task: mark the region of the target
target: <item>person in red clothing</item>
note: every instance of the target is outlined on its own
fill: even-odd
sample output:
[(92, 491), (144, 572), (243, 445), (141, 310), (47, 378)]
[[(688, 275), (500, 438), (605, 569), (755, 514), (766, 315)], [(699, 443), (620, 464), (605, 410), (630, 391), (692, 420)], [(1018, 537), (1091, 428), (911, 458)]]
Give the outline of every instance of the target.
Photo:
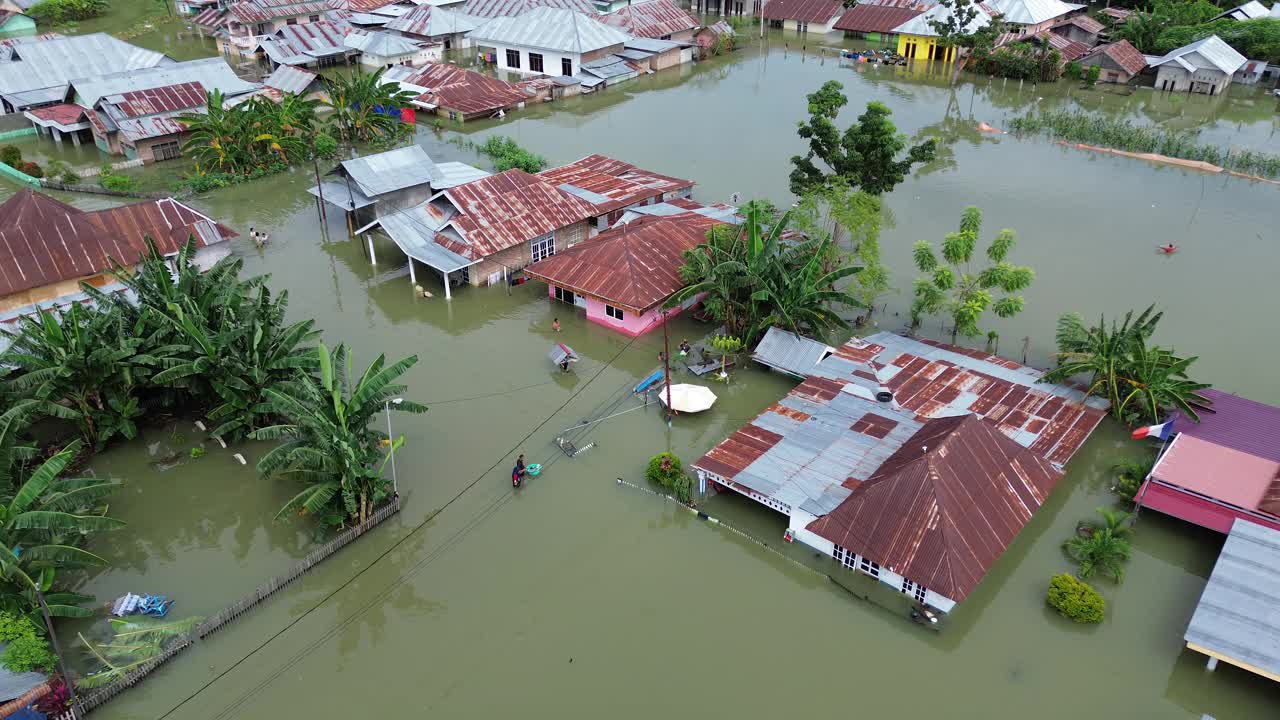
[(527, 471), (524, 459), (524, 455), (520, 454), (517, 459), (516, 463), (512, 470), (512, 479), (513, 487), (519, 487)]

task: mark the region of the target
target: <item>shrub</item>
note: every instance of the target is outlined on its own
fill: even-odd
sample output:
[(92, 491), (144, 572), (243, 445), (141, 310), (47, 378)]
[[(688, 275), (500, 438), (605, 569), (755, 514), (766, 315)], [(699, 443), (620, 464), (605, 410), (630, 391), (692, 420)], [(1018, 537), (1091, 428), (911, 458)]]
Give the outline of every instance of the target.
[(515, 168), (531, 173), (536, 173), (546, 168), (547, 160), (541, 156), (534, 154), (522, 147), (511, 138), (504, 136), (492, 136), (483, 143), (476, 147), (477, 151), (491, 158), (494, 162), (495, 172), (502, 172)]
[(0, 658), (0, 664), (12, 672), (19, 673), (48, 669), (53, 666), (54, 658), (44, 637), (39, 634), (36, 627), (28, 617), (0, 611), (0, 641), (6, 642), (7, 646)]
[(81, 178), (74, 170), (68, 167), (67, 169), (62, 172), (57, 176), (60, 182), (67, 184), (75, 184), (80, 182)]
[(104, 13), (108, 7), (108, 0), (44, 0), (29, 8), (26, 13), (42, 24), (53, 23), (63, 23), (96, 17)]
[(138, 180), (128, 175), (110, 173), (99, 176), (99, 181), (101, 186), (108, 190), (120, 192), (129, 192), (136, 191), (139, 186)]
[(22, 160), (21, 151), (16, 146), (10, 145), (0, 146), (0, 161), (12, 167), (17, 168), (21, 165)]
[(1067, 573), (1052, 576), (1048, 589), (1046, 600), (1048, 604), (1065, 617), (1079, 623), (1100, 623), (1105, 617), (1105, 601), (1097, 591), (1086, 583)]
[(1086, 72), (1086, 80), (1089, 85), (1093, 85), (1096, 84), (1100, 76), (1101, 70), (1100, 65), (1090, 65)]
[(1082, 67), (1077, 61), (1071, 61), (1066, 66), (1063, 73), (1064, 77), (1073, 80), (1080, 80), (1083, 75)]
[(338, 147), (338, 141), (330, 135), (322, 132), (315, 135), (314, 145), (316, 156), (320, 158), (328, 158), (332, 157), (336, 154)]
[(23, 161), (18, 169), (22, 172), (32, 177), (41, 178), (45, 175), (43, 168), (37, 163), (30, 161)]
[(691, 494), (692, 482), (685, 473), (681, 460), (672, 453), (663, 452), (652, 457), (648, 464), (645, 474), (646, 479), (650, 482), (673, 491), (678, 499), (687, 502)]

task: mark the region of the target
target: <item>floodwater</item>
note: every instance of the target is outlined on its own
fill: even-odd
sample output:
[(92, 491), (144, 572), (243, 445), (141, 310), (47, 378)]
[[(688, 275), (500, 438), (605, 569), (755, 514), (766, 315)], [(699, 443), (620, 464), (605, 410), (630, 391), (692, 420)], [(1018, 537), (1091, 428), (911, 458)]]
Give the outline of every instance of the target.
[[(446, 304), (436, 281), (418, 276), (437, 298), (414, 298), (393, 245), (378, 242), (376, 268), (331, 213), (325, 240), (301, 171), (203, 197), (195, 203), (244, 233), (251, 224), (272, 234), (265, 251), (236, 240), (250, 273), (269, 273), (299, 315), (316, 316), (330, 344), (346, 341), (364, 364), (377, 352), (420, 357), (406, 380), (429, 414), (393, 419), (409, 443), (396, 462), (405, 511), (234, 625), (186, 653), (98, 712), (102, 718), (361, 717), (755, 717), (833, 716), (1075, 719), (1085, 712), (1136, 718), (1271, 718), (1280, 696), (1276, 685), (1226, 666), (1206, 674), (1201, 657), (1182, 650), (1180, 639), (1222, 538), (1153, 514), (1143, 514), (1123, 585), (1100, 580), (1109, 616), (1100, 627), (1074, 627), (1043, 606), (1048, 576), (1070, 568), (1058, 545), (1095, 507), (1109, 503), (1110, 465), (1136, 447), (1108, 421), (1079, 453), (1062, 484), (985, 581), (936, 634), (775, 553), (616, 480), (639, 482), (646, 458), (669, 448), (690, 462), (786, 391), (794, 382), (748, 367), (737, 373), (712, 411), (665, 426), (654, 408), (641, 409), (624, 391), (655, 367), (661, 334), (630, 341), (548, 301), (541, 286), (466, 289)], [(1274, 145), (1276, 101), (1235, 88), (1227, 98), (1178, 98), (964, 79), (952, 90), (945, 74), (842, 64), (795, 51), (800, 41), (777, 34), (768, 48), (633, 82), (601, 95), (522, 111), (499, 124), (466, 126), (470, 139), (503, 132), (557, 164), (597, 151), (699, 182), (694, 198), (719, 202), (735, 192), (787, 204), (787, 157), (803, 150), (793, 131), (806, 95), (827, 79), (841, 79), (850, 98), (846, 122), (871, 98), (888, 103), (903, 132), (941, 134), (950, 153), (886, 198), (897, 224), (882, 239), (897, 288), (910, 288), (910, 243), (941, 239), (969, 203), (984, 208), (991, 237), (1002, 226), (1020, 233), (1013, 259), (1038, 270), (1022, 316), (993, 324), (1005, 354), (1046, 362), (1058, 313), (1113, 314), (1155, 302), (1167, 311), (1157, 339), (1201, 358), (1197, 375), (1226, 389), (1280, 402), (1260, 360), (1276, 351), (1269, 304), (1258, 300), (1277, 258), (1274, 227), (1277, 187), (1064, 149), (1042, 140), (976, 134), (977, 120), (997, 126), (1033, 103), (1103, 108), (1147, 121), (1202, 127), (1205, 137), (1259, 149)], [(130, 588), (178, 597), (177, 614), (211, 612), (306, 552), (309, 530), (270, 522), (290, 488), (266, 488), (251, 472), (262, 446), (221, 449), (163, 472), (151, 462), (197, 441), (182, 425), (103, 455), (92, 469), (128, 481), (113, 510), (133, 524), (99, 547), (120, 564), (85, 583), (103, 598)], [(719, 496), (706, 509), (772, 545), (781, 544), (782, 518), (742, 498)], [(581, 434), (593, 447), (573, 460), (560, 455), (552, 440), (577, 423), (625, 411)], [(517, 451), (548, 468), (514, 494), (507, 474)], [(544, 352), (559, 339), (584, 357), (570, 376), (553, 371)], [(424, 130), (418, 139), (436, 159), (477, 161), (471, 154)], [(910, 296), (899, 291), (879, 318), (884, 327), (901, 327)], [(672, 340), (701, 338), (710, 329), (683, 318), (672, 322)], [(831, 563), (790, 545), (783, 552), (826, 572)], [(1173, 257), (1157, 257), (1155, 244), (1183, 246)], [(73, 198), (89, 208), (102, 198)]]

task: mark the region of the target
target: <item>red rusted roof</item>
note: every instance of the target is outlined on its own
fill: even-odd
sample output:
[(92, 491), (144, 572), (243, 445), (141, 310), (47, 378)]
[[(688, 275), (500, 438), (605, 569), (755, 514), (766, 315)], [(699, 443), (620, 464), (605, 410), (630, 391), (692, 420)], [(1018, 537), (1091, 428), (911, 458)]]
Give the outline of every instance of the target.
[(773, 20), (796, 20), (811, 23), (825, 24), (842, 13), (844, 9), (842, 3), (835, 0), (768, 0), (763, 9), (763, 14), (766, 19)]
[(287, 0), (248, 0), (231, 5), (228, 10), (232, 17), (244, 24), (264, 23), (275, 19), (323, 13), (334, 7), (331, 3), (324, 0), (307, 1)]
[(914, 7), (903, 7), (883, 5), (866, 5), (861, 3), (847, 10), (834, 25), (836, 29), (855, 32), (874, 33), (892, 33), (898, 26), (919, 15), (925, 11)]
[(595, 6), (591, 0), (467, 0), (458, 11), (471, 17), (488, 19), (506, 16), (516, 16), (540, 7), (547, 7), (573, 10), (591, 17), (597, 16)]
[(54, 122), (61, 125), (67, 126), (79, 123), (85, 114), (85, 109), (76, 104), (59, 104), (25, 111), (29, 114), (42, 120)]
[(415, 100), (462, 113), (466, 116), (510, 108), (530, 98), (515, 85), (458, 66), (440, 63), (432, 63), (416, 73), (404, 79), (403, 83), (430, 89)]
[(930, 420), (885, 461), (872, 477), (856, 485), (849, 496), (832, 512), (810, 523), (808, 530), (954, 601), (964, 600), (1006, 550), (1062, 477), (1062, 473), (1036, 454), (1018, 444), (975, 415)]
[(1061, 35), (1047, 31), (1042, 31), (1034, 36), (1043, 42), (1048, 43), (1050, 47), (1058, 50), (1063, 60), (1068, 62), (1076, 60), (1089, 52), (1089, 47), (1081, 42), (1071, 40)]
[(192, 18), (192, 23), (213, 30), (218, 30), (226, 24), (226, 11), (213, 7), (202, 11)]
[(1108, 7), (1099, 11), (1103, 14), (1107, 15), (1113, 19), (1122, 22), (1126, 22), (1132, 13), (1132, 11), (1127, 9), (1116, 7)]
[(672, 0), (648, 0), (648, 1), (624, 7), (616, 11), (597, 17), (601, 22), (623, 30), (636, 37), (659, 39), (680, 32), (696, 29), (701, 23)]
[(533, 175), (516, 168), (447, 190), (443, 194), (460, 214), (449, 221), (449, 225), (463, 236), (465, 243), (452, 240), (444, 233), (437, 235), (437, 241), (451, 251), (472, 259), (479, 259), (593, 217), (594, 206)]
[(1132, 76), (1141, 72), (1147, 65), (1146, 57), (1126, 40), (1120, 40), (1096, 48), (1084, 59), (1087, 60), (1099, 56), (1106, 56)]
[(548, 283), (600, 299), (634, 313), (640, 314), (654, 308), (684, 286), (677, 271), (685, 263), (684, 253), (704, 242), (708, 229), (723, 223), (690, 212), (673, 218), (641, 218), (605, 232), (526, 268), (526, 274)]
[(29, 189), (23, 189), (0, 206), (0, 295), (8, 295), (41, 286), (88, 276), (109, 269), (111, 258), (126, 266), (136, 264), (144, 251), (143, 235), (151, 236), (163, 254), (177, 252), (190, 234), (194, 234), (200, 247), (237, 236), (234, 232), (177, 201), (170, 199), (151, 201), (98, 211), (86, 212)]
[(592, 154), (573, 163), (539, 172), (540, 177), (558, 186), (573, 186), (564, 189), (571, 193), (578, 189), (588, 191), (578, 195), (596, 206), (596, 214), (603, 214), (655, 198), (660, 200), (664, 195), (690, 189), (695, 184), (691, 181), (675, 178), (638, 168), (634, 165), (598, 154)]
[(1104, 25), (1095, 19), (1086, 15), (1077, 15), (1059, 22), (1052, 26), (1054, 28), (1061, 28), (1066, 26), (1073, 25), (1088, 33), (1096, 34), (1105, 29)]
[(206, 92), (202, 84), (197, 81), (177, 84), (124, 93), (118, 96), (121, 100), (115, 101), (113, 96), (107, 101), (113, 103), (125, 117), (134, 118), (204, 106), (206, 102)]

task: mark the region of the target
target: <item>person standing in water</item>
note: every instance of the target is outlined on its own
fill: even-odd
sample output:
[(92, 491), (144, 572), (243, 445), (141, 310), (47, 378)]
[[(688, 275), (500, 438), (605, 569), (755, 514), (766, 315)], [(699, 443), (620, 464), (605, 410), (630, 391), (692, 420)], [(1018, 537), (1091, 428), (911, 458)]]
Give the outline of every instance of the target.
[(512, 479), (513, 487), (519, 487), (527, 471), (524, 459), (524, 455), (520, 454), (517, 459), (512, 471)]
[(552, 327), (555, 332), (559, 333), (561, 330), (561, 325), (558, 317), (553, 319)]

